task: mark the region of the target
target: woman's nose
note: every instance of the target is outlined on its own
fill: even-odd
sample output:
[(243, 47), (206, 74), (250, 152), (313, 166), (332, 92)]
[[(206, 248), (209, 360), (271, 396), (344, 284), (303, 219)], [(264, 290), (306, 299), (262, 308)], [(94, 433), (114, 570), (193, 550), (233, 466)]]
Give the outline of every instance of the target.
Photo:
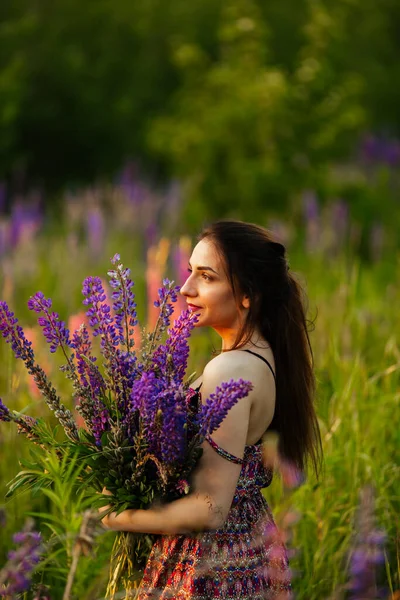
[(196, 292), (195, 291), (193, 285), (191, 281), (191, 277), (189, 276), (181, 287), (180, 289), (180, 293), (184, 296), (194, 296)]

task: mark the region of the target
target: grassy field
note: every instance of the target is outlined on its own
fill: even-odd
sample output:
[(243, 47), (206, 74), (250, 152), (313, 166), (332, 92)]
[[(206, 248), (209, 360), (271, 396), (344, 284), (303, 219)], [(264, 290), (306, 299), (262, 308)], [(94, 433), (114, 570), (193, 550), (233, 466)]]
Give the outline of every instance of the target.
[[(346, 253), (307, 252), (293, 248), (290, 258), (291, 269), (303, 279), (309, 298), (309, 317), (316, 324), (311, 334), (317, 381), (317, 403), (324, 450), (324, 469), (318, 482), (311, 475), (302, 486), (293, 491), (285, 490), (278, 477), (265, 494), (279, 523), (283, 523), (286, 514), (297, 513), (297, 522), (291, 526), (289, 546), (293, 551), (294, 590), (298, 600), (318, 600), (340, 597), (340, 586), (346, 583), (349, 557), (357, 535), (357, 510), (361, 490), (370, 485), (374, 489), (376, 527), (386, 531), (385, 564), (379, 571), (378, 579), (387, 588), (386, 599), (399, 587), (400, 533), (400, 413), (399, 409), (400, 331), (398, 308), (400, 304), (400, 255), (366, 264)], [(40, 289), (50, 298), (63, 319), (76, 314), (75, 323), (79, 322), (81, 281), (88, 275), (106, 275), (109, 257), (120, 251), (123, 262), (131, 268), (136, 287), (140, 321), (146, 323), (146, 292), (157, 288), (163, 275), (178, 279), (185, 259), (185, 244), (177, 263), (175, 241), (166, 239), (154, 251), (146, 252), (146, 244), (139, 230), (134, 235), (122, 227), (110, 230), (97, 254), (88, 253), (85, 238), (67, 231), (55, 235), (51, 232), (25, 239), (3, 261), (3, 279), (0, 286), (0, 297), (8, 302), (33, 340), (37, 358), (68, 402), (71, 393), (67, 382), (57, 370), (58, 358), (50, 355), (26, 306), (29, 296)], [(6, 522), (0, 540), (0, 566), (11, 546), (11, 534), (21, 528), (28, 513), (40, 513), (35, 522), (47, 540), (53, 531), (53, 543), (42, 576), (43, 582), (50, 585), (52, 600), (62, 598), (74, 541), (79, 528), (85, 500), (73, 497), (72, 488), (65, 483), (67, 466), (52, 461), (55, 495), (34, 497), (24, 494), (5, 502)], [(49, 415), (49, 410), (30, 384), (22, 366), (15, 361), (8, 346), (0, 344), (0, 396), (9, 407), (37, 416)], [(107, 532), (96, 539), (97, 554), (80, 559), (72, 596), (84, 600), (103, 598), (108, 572), (108, 558), (113, 534)], [(28, 455), (28, 443), (17, 434), (12, 424), (2, 423), (0, 430), (0, 506), (6, 491), (6, 484), (19, 470), (18, 460)], [(218, 339), (209, 333), (196, 331), (192, 338), (189, 371), (201, 371)]]

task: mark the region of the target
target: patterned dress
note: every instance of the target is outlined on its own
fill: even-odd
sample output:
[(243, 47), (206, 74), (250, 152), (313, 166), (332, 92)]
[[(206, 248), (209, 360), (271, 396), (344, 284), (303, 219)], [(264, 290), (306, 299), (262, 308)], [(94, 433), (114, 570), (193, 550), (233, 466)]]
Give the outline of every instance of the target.
[(233, 501), (226, 522), (221, 529), (190, 535), (161, 535), (153, 545), (136, 600), (174, 599), (181, 600), (212, 600), (216, 599), (255, 600), (289, 600), (291, 596), (290, 574), (286, 552), (268, 506), (260, 490), (271, 484), (272, 472), (264, 467), (262, 459), (262, 448), (260, 444), (246, 446), (243, 459), (239, 459), (218, 446), (212, 439), (207, 439), (216, 452), (228, 460), (242, 465)]

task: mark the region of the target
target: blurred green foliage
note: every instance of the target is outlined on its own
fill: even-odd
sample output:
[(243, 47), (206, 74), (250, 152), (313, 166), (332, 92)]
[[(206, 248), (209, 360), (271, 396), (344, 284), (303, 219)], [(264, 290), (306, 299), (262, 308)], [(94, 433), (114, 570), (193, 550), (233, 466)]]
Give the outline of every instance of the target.
[[(395, 0), (339, 0), (334, 3), (321, 0), (281, 0), (277, 3), (258, 0), (169, 0), (110, 1), (46, 0), (2, 0), (0, 14), (0, 177), (14, 185), (23, 175), (27, 181), (51, 191), (111, 176), (127, 157), (134, 157), (145, 176), (156, 182), (179, 176), (185, 183), (188, 223), (198, 223), (205, 209), (209, 217), (231, 214), (252, 220), (270, 210), (281, 212), (303, 189), (314, 189), (322, 196), (347, 195), (357, 215), (364, 216), (366, 188), (372, 183), (362, 176), (331, 179), (331, 166), (350, 158), (363, 131), (375, 131), (394, 137), (400, 133), (400, 46), (399, 42), (400, 4)], [(393, 212), (392, 191), (377, 183), (366, 205), (372, 219), (381, 210), (388, 222)]]

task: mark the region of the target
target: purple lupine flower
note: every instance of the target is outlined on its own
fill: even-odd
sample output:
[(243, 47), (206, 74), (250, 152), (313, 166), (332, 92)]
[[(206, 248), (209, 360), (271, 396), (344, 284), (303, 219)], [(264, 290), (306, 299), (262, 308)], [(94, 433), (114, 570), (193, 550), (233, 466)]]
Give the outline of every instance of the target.
[(178, 286), (173, 287), (173, 283), (167, 278), (163, 280), (163, 287), (158, 290), (159, 299), (153, 302), (156, 308), (160, 308), (160, 317), (162, 321), (164, 328), (169, 327), (170, 323), (170, 317), (174, 311), (173, 305), (177, 300), (177, 294), (179, 291), (180, 287)]
[(102, 336), (100, 345), (101, 351), (106, 361), (105, 366), (109, 377), (111, 381), (111, 388), (115, 394), (118, 404), (118, 408), (123, 414), (126, 410), (129, 402), (129, 392), (133, 378), (132, 372), (136, 372), (132, 368), (132, 364), (135, 359), (129, 352), (129, 356), (118, 348), (120, 340), (119, 335), (115, 327), (115, 320), (111, 313), (111, 308), (106, 301), (106, 295), (100, 277), (89, 277), (84, 280), (82, 292), (85, 297), (83, 304), (91, 306), (86, 314), (89, 318), (89, 323), (93, 329), (93, 334)]
[(400, 145), (399, 141), (382, 137), (378, 137), (371, 134), (365, 136), (361, 142), (361, 154), (364, 160), (368, 163), (381, 163), (386, 164), (390, 167), (396, 167), (400, 161)]
[(111, 308), (106, 302), (106, 296), (101, 279), (98, 277), (87, 277), (83, 283), (82, 293), (85, 297), (82, 304), (90, 306), (86, 314), (89, 318), (89, 323), (93, 330), (93, 336), (101, 335), (102, 339), (101, 344), (103, 348), (107, 346), (111, 348), (118, 346), (118, 337), (113, 324), (114, 319), (111, 314)]
[(34, 356), (30, 341), (27, 340), (21, 326), (17, 325), (18, 320), (10, 310), (6, 302), (0, 300), (0, 331), (8, 344), (9, 342), (16, 358), (21, 358), (25, 363), (28, 369), (32, 368), (34, 363)]
[(189, 348), (188, 339), (198, 319), (198, 314), (185, 309), (174, 323), (174, 326), (168, 330), (168, 338), (165, 344), (158, 347), (153, 356), (153, 368), (157, 368), (161, 374), (166, 375), (172, 368), (173, 378), (176, 383), (181, 384), (185, 375), (189, 353)]
[(350, 580), (347, 586), (350, 592), (350, 600), (374, 600), (381, 595), (376, 582), (377, 568), (384, 563), (384, 543), (387, 535), (381, 530), (376, 529), (375, 525), (374, 510), (374, 492), (372, 487), (366, 487), (361, 490), (360, 497), (360, 504), (356, 526), (355, 541), (353, 549), (350, 554)]
[(131, 412), (138, 410), (144, 427), (146, 438), (151, 448), (157, 447), (158, 443), (158, 434), (155, 427), (156, 418), (159, 405), (159, 396), (163, 391), (163, 387), (162, 383), (156, 376), (154, 372), (144, 372), (139, 379), (134, 382), (130, 397), (130, 408)]
[(147, 368), (153, 357), (153, 352), (157, 344), (161, 339), (162, 335), (170, 325), (170, 318), (174, 310), (173, 303), (177, 302), (177, 294), (179, 290), (179, 286), (175, 286), (168, 279), (164, 279), (163, 282), (164, 287), (159, 289), (158, 292), (159, 299), (154, 302), (154, 306), (159, 309), (159, 315), (154, 330), (147, 336), (147, 340), (142, 349), (142, 365), (138, 369)]
[(64, 322), (59, 319), (59, 315), (55, 312), (49, 312), (53, 302), (50, 298), (46, 299), (43, 293), (39, 291), (28, 300), (28, 308), (39, 314), (45, 315), (38, 318), (39, 325), (43, 328), (43, 333), (47, 341), (50, 345), (50, 352), (54, 353), (58, 347), (72, 346), (69, 335), (69, 331), (66, 327)]
[(158, 435), (159, 459), (167, 464), (171, 464), (180, 459), (183, 458), (185, 447), (184, 427), (186, 423), (187, 417), (184, 394), (178, 386), (172, 386), (163, 393), (158, 396), (158, 408), (156, 416), (156, 426), (159, 431)]
[(369, 162), (374, 162), (379, 160), (380, 156), (380, 143), (378, 139), (371, 134), (367, 134), (363, 139), (361, 143), (361, 153), (364, 159)]
[(91, 428), (97, 446), (101, 447), (101, 438), (104, 432), (110, 430), (110, 417), (109, 412), (102, 402), (99, 399), (94, 405), (94, 410), (92, 419)]
[(143, 186), (138, 183), (136, 179), (137, 172), (137, 168), (134, 162), (128, 162), (117, 179), (117, 183), (122, 189), (130, 202), (135, 205), (139, 205), (143, 202), (144, 196)]
[(112, 264), (116, 265), (116, 269), (108, 272), (110, 279), (110, 285), (114, 291), (112, 294), (113, 304), (113, 309), (115, 313), (115, 325), (118, 335), (120, 343), (130, 349), (134, 345), (133, 336), (133, 328), (137, 323), (137, 318), (135, 298), (133, 291), (134, 282), (130, 279), (130, 269), (124, 268), (120, 261), (120, 255), (116, 253), (111, 260)]
[(91, 343), (87, 329), (83, 323), (73, 334), (72, 339), (72, 346), (75, 350), (75, 354), (77, 363), (77, 368), (80, 379), (81, 386), (89, 386), (88, 373), (88, 365), (85, 358), (92, 362), (95, 362), (96, 358), (90, 355), (91, 349)]
[(14, 414), (13, 419), (17, 426), (17, 431), (19, 434), (22, 433), (30, 440), (35, 443), (40, 445), (42, 443), (40, 436), (36, 431), (36, 427), (38, 423), (38, 420), (28, 415), (18, 414)]
[(319, 210), (318, 201), (315, 193), (311, 191), (308, 191), (303, 194), (303, 206), (304, 216), (306, 221), (318, 219), (319, 215)]
[(318, 200), (316, 195), (313, 191), (308, 191), (303, 194), (303, 210), (306, 228), (306, 242), (307, 250), (311, 252), (316, 250), (319, 246), (320, 240), (320, 228), (319, 209)]
[(77, 364), (77, 368), (80, 378), (80, 382), (82, 389), (77, 391), (80, 395), (80, 403), (79, 408), (95, 438), (97, 447), (101, 445), (101, 437), (104, 431), (111, 429), (109, 421), (110, 416), (108, 411), (101, 399), (106, 390), (106, 385), (100, 372), (95, 364), (96, 358), (91, 355), (91, 344), (86, 326), (83, 323), (78, 330), (74, 332), (72, 343), (76, 356)]
[(156, 377), (155, 373), (151, 371), (152, 372), (143, 372), (140, 378), (134, 382), (130, 397), (131, 401), (130, 406), (133, 411), (138, 410), (143, 419), (150, 419), (153, 415), (154, 409), (151, 403), (155, 401), (156, 395), (162, 391), (162, 386), (160, 380)]
[(92, 347), (88, 331), (84, 323), (79, 328), (79, 329), (74, 332), (71, 345), (74, 349), (77, 363), (77, 368), (80, 378), (81, 385), (85, 387), (89, 386), (92, 382), (92, 376), (96, 378), (94, 387), (97, 388), (99, 381), (97, 374), (101, 377), (99, 371), (94, 366), (92, 369), (92, 364), (96, 362), (97, 359), (91, 353), (91, 349)]
[(73, 419), (72, 413), (63, 406), (54, 388), (49, 381), (45, 373), (41, 367), (34, 362), (34, 354), (30, 343), (26, 338), (24, 333), (22, 327), (17, 324), (18, 320), (10, 310), (8, 306), (4, 301), (0, 301), (0, 331), (5, 339), (11, 346), (16, 358), (20, 358), (24, 362), (29, 374), (32, 375), (39, 389), (45, 398), (48, 405), (62, 424), (66, 433), (71, 439), (75, 440), (79, 439), (76, 424)]
[(101, 399), (92, 395), (92, 390), (83, 390), (83, 394), (75, 396), (79, 402), (76, 406), (77, 411), (82, 415), (89, 430), (95, 439), (95, 442), (98, 447), (102, 446), (101, 440), (103, 433), (111, 429), (111, 425), (110, 414), (108, 410)]
[(200, 426), (199, 435), (203, 437), (211, 433), (217, 429), (230, 410), (238, 400), (248, 395), (252, 388), (251, 382), (240, 379), (237, 381), (232, 380), (223, 383), (217, 387), (214, 393), (210, 394), (205, 404), (203, 404), (197, 417), (197, 422)]
[(7, 422), (12, 420), (11, 414), (10, 411), (4, 404), (0, 397), (0, 421)]
[[(126, 383), (128, 389), (131, 389), (134, 382), (138, 378), (138, 373), (142, 373), (142, 366), (138, 364), (136, 356), (132, 352), (126, 351), (122, 351), (119, 349), (117, 349), (116, 356), (116, 360), (118, 364), (119, 372), (122, 377)], [(126, 404), (124, 411), (127, 408)]]
[(0, 597), (12, 596), (25, 591), (30, 587), (32, 571), (39, 562), (42, 552), (42, 541), (41, 534), (30, 529), (17, 533), (13, 537), (13, 542), (21, 547), (8, 553), (8, 560), (5, 566), (0, 571)]
[(388, 142), (385, 146), (383, 154), (383, 159), (389, 166), (394, 167), (398, 166), (400, 162), (400, 142), (397, 140), (393, 140)]
[(104, 217), (99, 206), (95, 206), (88, 211), (86, 224), (87, 228), (88, 245), (91, 255), (95, 257), (99, 256), (103, 248), (105, 233), (105, 228)]
[(35, 430), (35, 426), (37, 425), (37, 420), (32, 417), (18, 413), (10, 411), (4, 404), (0, 398), (0, 421), (7, 422), (14, 421), (17, 425), (17, 429), (18, 433), (24, 433), (26, 437), (35, 443), (40, 441), (39, 437)]

